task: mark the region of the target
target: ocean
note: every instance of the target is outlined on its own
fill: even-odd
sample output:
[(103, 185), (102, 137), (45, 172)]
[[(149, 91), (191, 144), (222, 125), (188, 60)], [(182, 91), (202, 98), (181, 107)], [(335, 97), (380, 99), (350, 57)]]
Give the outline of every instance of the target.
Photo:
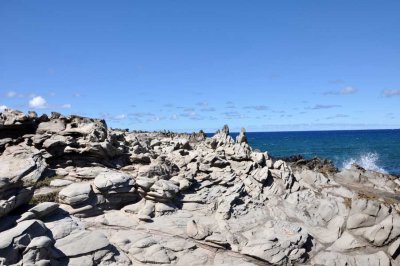
[[(261, 151), (267, 151), (271, 156), (278, 157), (284, 157), (294, 155), (301, 155), (307, 158), (318, 157), (331, 160), (339, 169), (348, 168), (352, 163), (356, 163), (367, 169), (391, 174), (400, 175), (400, 129), (394, 130), (353, 130), (331, 131), (312, 131), (290, 132), (248, 132), (247, 135), (250, 146)], [(230, 134), (235, 138), (239, 133)]]

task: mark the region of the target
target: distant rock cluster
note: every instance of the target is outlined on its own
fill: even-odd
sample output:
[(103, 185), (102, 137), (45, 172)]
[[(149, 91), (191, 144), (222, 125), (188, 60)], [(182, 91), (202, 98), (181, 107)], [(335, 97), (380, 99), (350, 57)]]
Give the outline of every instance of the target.
[(13, 110), (5, 110), (0, 115), (0, 265), (359, 265), (400, 265), (400, 180), (393, 176), (365, 170), (357, 166), (340, 172), (329, 162), (318, 159), (308, 160), (297, 158), (290, 162), (274, 159), (267, 153), (255, 151), (248, 145), (244, 128), (235, 140), (230, 137), (228, 125), (208, 139), (203, 132), (188, 134), (177, 134), (169, 132), (131, 132), (124, 130), (109, 129), (104, 121), (76, 116), (64, 116), (58, 113), (39, 116), (33, 112), (26, 114)]

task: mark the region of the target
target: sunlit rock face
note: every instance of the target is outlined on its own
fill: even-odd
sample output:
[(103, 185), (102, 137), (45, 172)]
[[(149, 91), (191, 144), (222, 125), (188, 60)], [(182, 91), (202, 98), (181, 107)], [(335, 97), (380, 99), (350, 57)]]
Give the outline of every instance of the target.
[(245, 130), (235, 139), (230, 137), (228, 125), (208, 139), (203, 133), (179, 134), (168, 132), (133, 132), (109, 129), (104, 121), (76, 116), (66, 116), (56, 113), (39, 117), (34, 113), (25, 114), (10, 109), (0, 113), (0, 264), (9, 265), (170, 265), (257, 265), (400, 265), (400, 182), (397, 177), (365, 170), (357, 166), (339, 173), (329, 162), (317, 159), (288, 161), (272, 159), (268, 154), (253, 150), (248, 144)]

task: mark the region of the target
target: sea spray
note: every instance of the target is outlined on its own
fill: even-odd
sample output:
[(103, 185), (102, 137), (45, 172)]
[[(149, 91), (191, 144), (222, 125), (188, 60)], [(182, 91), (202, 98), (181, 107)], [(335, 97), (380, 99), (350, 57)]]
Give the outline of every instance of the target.
[(355, 159), (351, 158), (343, 162), (343, 167), (341, 168), (348, 169), (349, 169), (354, 163), (362, 167), (367, 170), (370, 170), (379, 172), (383, 173), (387, 173), (384, 169), (378, 166), (379, 156), (377, 153), (369, 152), (367, 153), (361, 154), (360, 156)]

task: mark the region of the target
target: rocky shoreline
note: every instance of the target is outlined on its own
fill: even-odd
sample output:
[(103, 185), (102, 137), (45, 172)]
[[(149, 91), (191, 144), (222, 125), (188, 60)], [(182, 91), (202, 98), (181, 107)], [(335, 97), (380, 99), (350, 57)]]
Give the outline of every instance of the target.
[(274, 159), (267, 153), (253, 151), (248, 143), (244, 129), (234, 141), (227, 126), (208, 139), (203, 132), (191, 134), (179, 134), (168, 132), (133, 132), (107, 128), (106, 121), (76, 116), (63, 116), (57, 113), (39, 116), (33, 112), (26, 114), (12, 110), (5, 110), (0, 115), (0, 265), (361, 265), (400, 265), (400, 181), (398, 177), (365, 170), (355, 165), (352, 169), (340, 171), (327, 161), (316, 159), (293, 158), (286, 161)]

